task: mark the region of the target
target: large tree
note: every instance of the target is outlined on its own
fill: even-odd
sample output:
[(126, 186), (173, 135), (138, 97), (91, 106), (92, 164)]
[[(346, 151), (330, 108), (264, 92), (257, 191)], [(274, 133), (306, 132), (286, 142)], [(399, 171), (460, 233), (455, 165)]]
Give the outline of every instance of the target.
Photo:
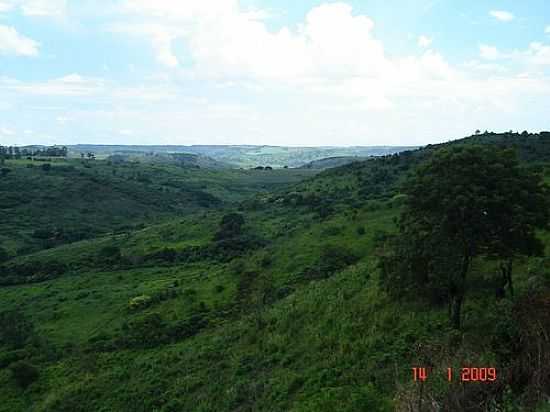
[(547, 225), (549, 217), (548, 192), (539, 175), (521, 166), (518, 162), (514, 152), (510, 150), (501, 150), (491, 146), (457, 146), (436, 151), (407, 181), (403, 188), (406, 200), (399, 224), (399, 235), (394, 238), (388, 252), (382, 258), (383, 272), (388, 283), (401, 288), (408, 287), (420, 291), (429, 290), (448, 302), (451, 322), (455, 328), (460, 328), (462, 307), (466, 293), (468, 276), (473, 258), (483, 255), (502, 260), (503, 275), (511, 288), (511, 260), (517, 255), (530, 255), (542, 250), (535, 233), (536, 229)]

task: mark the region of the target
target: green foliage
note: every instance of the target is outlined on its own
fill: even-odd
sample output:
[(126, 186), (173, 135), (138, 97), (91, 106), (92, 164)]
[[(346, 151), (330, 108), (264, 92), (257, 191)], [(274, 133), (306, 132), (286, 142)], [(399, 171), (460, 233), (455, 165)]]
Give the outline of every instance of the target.
[(322, 247), (319, 263), (319, 268), (320, 272), (323, 276), (327, 276), (337, 272), (357, 262), (359, 259), (352, 251), (344, 246), (340, 245), (329, 244)]
[(234, 238), (240, 236), (242, 233), (242, 228), (245, 223), (245, 220), (242, 214), (236, 213), (229, 213), (231, 214), (224, 215), (220, 223), (220, 227), (217, 233), (215, 234), (214, 239), (216, 241), (224, 240)]
[(21, 312), (16, 310), (11, 310), (0, 313), (0, 345), (5, 345), (14, 348), (20, 348), (24, 346), (33, 333), (33, 326), (29, 319)]
[(152, 300), (150, 296), (146, 295), (141, 295), (131, 299), (128, 304), (129, 309), (131, 310), (135, 310), (142, 309), (147, 307), (151, 304)]
[(10, 257), (9, 253), (8, 252), (5, 248), (0, 247), (0, 264), (6, 262)]
[[(493, 255), (510, 259), (517, 254), (531, 255), (542, 250), (536, 235), (536, 230), (547, 225), (549, 214), (547, 189), (543, 185), (540, 176), (520, 167), (512, 151), (479, 146), (458, 147), (436, 151), (430, 160), (420, 166), (402, 189), (405, 195), (399, 235), (387, 246), (391, 251), (382, 258), (383, 278), (389, 287), (408, 288), (412, 286), (438, 292), (443, 299), (447, 298), (451, 307), (451, 319), (455, 327), (460, 327), (461, 309), (467, 287), (467, 279), (472, 260), (481, 255)], [(507, 278), (511, 285), (511, 273)]]
[[(13, 257), (1, 266), (0, 281), (13, 278), (13, 287), (0, 287), (0, 313), (20, 312), (0, 326), (0, 411), (161, 410), (236, 411), (413, 410), (418, 405), (419, 386), (411, 382), (410, 367), (426, 364), (443, 377), (448, 366), (495, 365), (502, 372), (497, 385), (450, 384), (442, 379), (426, 382), (423, 389), (424, 406), (428, 399), (442, 410), (532, 410), (549, 394), (547, 336), (550, 334), (547, 290), (548, 259), (513, 255), (516, 275), (515, 298), (495, 299), (494, 289), (501, 259), (496, 243), (482, 242), (468, 276), (468, 299), (464, 304), (464, 329), (453, 332), (447, 321), (447, 308), (424, 304), (411, 296), (426, 297), (437, 303), (447, 303), (448, 277), (434, 276), (460, 260), (452, 254), (457, 248), (442, 235), (421, 243), (422, 250), (406, 246), (394, 221), (411, 196), (400, 189), (406, 174), (438, 148), (435, 147), (329, 170), (303, 183), (293, 170), (226, 171), (223, 173), (155, 160), (154, 162), (102, 161), (102, 152), (95, 161), (52, 160), (50, 173), (42, 173), (38, 166), (28, 183), (36, 187), (29, 194), (44, 202), (42, 207), (50, 218), (43, 222), (33, 205), (23, 208), (26, 197), (2, 186), (1, 210), (8, 211), (0, 240)], [(8, 366), (22, 361), (40, 371), (36, 383), (25, 391), (15, 384)], [(105, 203), (70, 195), (74, 183), (83, 178)], [(13, 188), (28, 171), (22, 161), (6, 160), (14, 171), (4, 178)], [(396, 266), (398, 257), (409, 256), (398, 278), (394, 271), (376, 270), (376, 255)], [(227, 202), (248, 198), (243, 204), (219, 204), (215, 209), (199, 205), (205, 191)], [(69, 240), (74, 222), (89, 219), (88, 239)], [(410, 266), (428, 267), (428, 282), (410, 277)], [(53, 188), (67, 186), (71, 203), (53, 195)], [(82, 218), (71, 216), (73, 206), (88, 209)], [(547, 246), (550, 240), (547, 230), (536, 231)], [(28, 325), (13, 333), (3, 325)], [(445, 251), (444, 259), (435, 259), (433, 250)], [(43, 206), (59, 204), (59, 213)], [(401, 301), (387, 295), (401, 291)]]
[(17, 361), (9, 366), (9, 368), (12, 373), (13, 377), (16, 382), (18, 386), (24, 389), (36, 381), (39, 377), (39, 372), (37, 368), (31, 364), (25, 361)]
[(113, 245), (109, 245), (100, 249), (99, 252), (98, 256), (101, 262), (106, 263), (114, 263), (120, 260), (121, 258), (121, 251), (119, 247)]

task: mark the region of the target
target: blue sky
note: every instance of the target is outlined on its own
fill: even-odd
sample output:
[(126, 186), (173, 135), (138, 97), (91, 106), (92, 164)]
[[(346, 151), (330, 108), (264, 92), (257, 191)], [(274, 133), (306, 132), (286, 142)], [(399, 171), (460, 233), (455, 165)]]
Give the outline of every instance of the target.
[(550, 9), (544, 0), (511, 1), (385, 0), (327, 2), (307, 0), (0, 0), (0, 144), (63, 144), (86, 143), (125, 144), (262, 144), (285, 145), (413, 145), (440, 142), (469, 135), (475, 130), (550, 130)]

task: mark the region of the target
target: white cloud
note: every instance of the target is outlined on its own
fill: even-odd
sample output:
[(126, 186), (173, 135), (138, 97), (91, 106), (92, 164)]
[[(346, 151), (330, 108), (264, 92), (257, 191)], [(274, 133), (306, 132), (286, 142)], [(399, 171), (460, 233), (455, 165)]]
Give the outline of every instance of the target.
[(179, 65), (179, 61), (173, 51), (173, 41), (179, 36), (183, 34), (182, 30), (159, 24), (115, 24), (108, 27), (108, 30), (115, 33), (122, 33), (136, 36), (149, 37), (156, 54), (156, 60), (162, 65), (171, 68), (177, 67)]
[(497, 48), (493, 46), (485, 45), (484, 46), (483, 44), (479, 46), (480, 55), (483, 59), (490, 60), (495, 60), (499, 58), (500, 54)]
[(84, 96), (96, 94), (104, 88), (103, 79), (85, 78), (77, 74), (71, 74), (66, 76), (44, 82), (39, 82), (25, 83), (9, 79), (1, 79), (0, 86), (7, 90), (14, 91), (20, 93), (34, 95), (61, 96)]
[(20, 7), (23, 14), (27, 16), (48, 17), (60, 17), (66, 14), (67, 6), (67, 0), (20, 0)]
[(510, 21), (514, 20), (515, 16), (510, 12), (501, 10), (492, 10), (488, 13), (496, 19), (502, 22), (510, 22)]
[(546, 45), (539, 42), (531, 42), (527, 50), (524, 54), (527, 58), (531, 64), (536, 65), (544, 66), (546, 65), (550, 65), (550, 45)]
[[(342, 2), (319, 5), (310, 10), (304, 21), (295, 28), (284, 27), (271, 31), (263, 21), (242, 8), (237, 0), (187, 0), (184, 8), (181, 3), (165, 0), (155, 1), (135, 0), (124, 4), (123, 12), (132, 14), (133, 20), (142, 21), (113, 31), (148, 36), (157, 50), (157, 60), (161, 62), (161, 50), (165, 50), (165, 66), (175, 66), (178, 60), (171, 43), (180, 42), (185, 45), (192, 68), (180, 72), (194, 83), (200, 82), (235, 85), (254, 93), (269, 93), (270, 89), (283, 93), (299, 94), (305, 99), (337, 99), (324, 107), (337, 105), (363, 110), (388, 110), (398, 107), (398, 101), (412, 98), (439, 100), (482, 100), (491, 105), (502, 103), (489, 97), (495, 94), (518, 92), (518, 79), (506, 77), (489, 84), (497, 89), (493, 92), (477, 80), (479, 76), (508, 73), (503, 67), (491, 73), (487, 64), (463, 65), (460, 70), (450, 65), (440, 53), (428, 49), (420, 55), (400, 58), (387, 56), (382, 43), (374, 34), (375, 23), (368, 16), (354, 14), (351, 6)], [(494, 46), (480, 45), (480, 56), (486, 60), (504, 59), (511, 55), (501, 53)], [(541, 47), (530, 50), (531, 59), (544, 60), (545, 50)], [(423, 34), (417, 40), (420, 47), (429, 48), (433, 39)], [(509, 12), (495, 11), (491, 15), (504, 21), (514, 17)]]
[(5, 127), (0, 127), (0, 135), (5, 136), (11, 136), (15, 135), (15, 131), (13, 129)]
[(59, 125), (64, 126), (70, 119), (69, 117), (65, 116), (58, 116), (57, 118), (56, 116), (56, 121)]
[(507, 52), (501, 52), (495, 46), (481, 45), (479, 47), (481, 57), (486, 60), (499, 60), (525, 67), (529, 70), (535, 70), (540, 67), (550, 65), (550, 46), (539, 42), (531, 42), (525, 50), (515, 50)]
[(17, 10), (25, 16), (34, 17), (51, 17), (58, 18), (66, 15), (68, 5), (66, 0), (0, 0), (0, 13), (5, 12), (9, 12)]
[(424, 35), (422, 35), (418, 37), (418, 45), (423, 48), (427, 48), (428, 47), (432, 44), (433, 40), (433, 39)]
[(0, 1), (0, 13), (2, 13), (7, 12), (12, 10), (14, 6), (12, 2), (10, 1)]
[(16, 29), (10, 26), (0, 25), (0, 54), (10, 54), (31, 57), (38, 55), (39, 43), (18, 33)]
[[(545, 75), (549, 46), (535, 42), (521, 50), (498, 49), (490, 45), (479, 45), (479, 59), (455, 66), (433, 47), (431, 38), (425, 35), (415, 39), (420, 47), (403, 56), (388, 54), (376, 33), (376, 23), (367, 15), (354, 12), (350, 4), (331, 3), (312, 8), (301, 23), (291, 26), (274, 28), (268, 12), (244, 8), (238, 0), (118, 0), (119, 7), (114, 15), (110, 15), (108, 31), (136, 38), (133, 47), (151, 48), (160, 69), (157, 75), (135, 80), (141, 71), (136, 68), (123, 84), (76, 74), (48, 81), (27, 83), (0, 78), (0, 94), (16, 108), (25, 108), (33, 114), (12, 127), (23, 131), (33, 120), (68, 136), (69, 131), (60, 127), (59, 118), (70, 118), (70, 134), (84, 140), (110, 142), (113, 137), (127, 143), (205, 143), (338, 144), (397, 144), (405, 134), (410, 143), (434, 141), (441, 138), (459, 137), (474, 126), (484, 129), (500, 128), (505, 113), (506, 128), (521, 128), (525, 118), (535, 118), (529, 125), (545, 123), (543, 112), (550, 94), (550, 80)], [(175, 141), (176, 130), (185, 130)], [(76, 104), (85, 100), (87, 105)]]

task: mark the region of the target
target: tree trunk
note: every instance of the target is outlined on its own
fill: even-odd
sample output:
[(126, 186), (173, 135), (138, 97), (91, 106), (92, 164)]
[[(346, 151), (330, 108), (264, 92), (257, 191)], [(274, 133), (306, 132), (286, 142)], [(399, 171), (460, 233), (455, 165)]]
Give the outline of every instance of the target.
[(505, 287), (507, 286), (511, 296), (513, 297), (514, 293), (512, 274), (513, 268), (513, 258), (509, 257), (505, 262), (500, 263), (500, 268), (502, 279), (503, 286)]
[(451, 315), (451, 324), (453, 328), (459, 330), (461, 327), (461, 312), (462, 306), (464, 299), (464, 294), (461, 292), (456, 295), (452, 298)]
[(455, 285), (455, 289), (452, 294), (451, 311), (451, 324), (453, 328), (457, 330), (461, 328), (461, 312), (463, 303), (465, 298), (466, 282), (467, 274), (469, 270), (470, 262), (470, 257), (469, 253), (465, 253), (463, 257), (458, 285)]
[(513, 259), (509, 258), (506, 264), (506, 278), (508, 283), (508, 287), (510, 292), (510, 294), (513, 298), (514, 292), (512, 276), (513, 264)]

